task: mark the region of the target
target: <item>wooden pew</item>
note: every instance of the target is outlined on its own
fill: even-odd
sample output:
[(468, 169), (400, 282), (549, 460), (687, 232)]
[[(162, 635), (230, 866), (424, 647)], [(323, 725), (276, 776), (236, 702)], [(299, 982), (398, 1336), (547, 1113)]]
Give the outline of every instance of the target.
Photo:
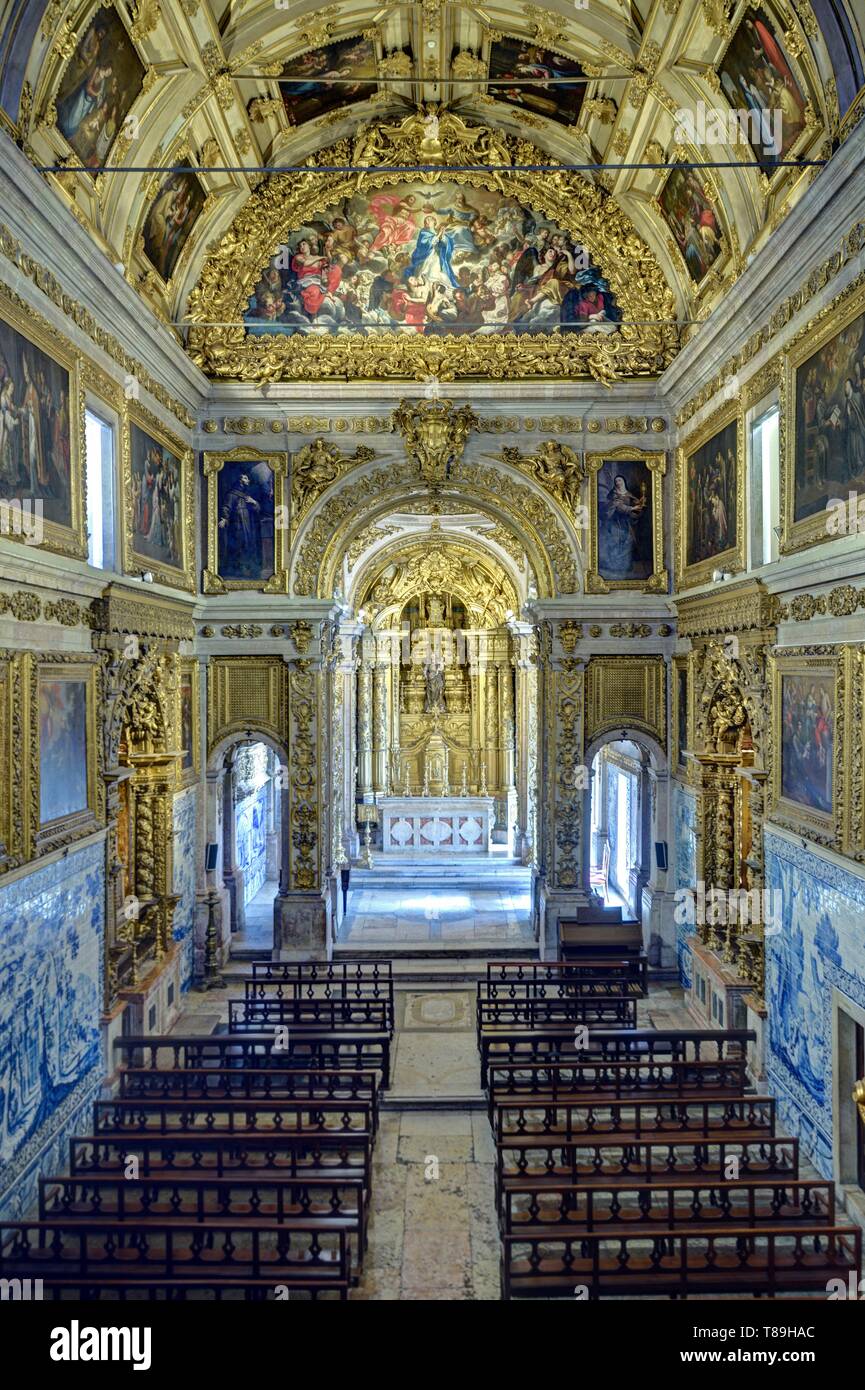
[(135, 1035), (115, 1039), (115, 1048), (136, 1068), (156, 1071), (163, 1065), (173, 1070), (212, 1067), (222, 1070), (233, 1067), (245, 1071), (253, 1069), (271, 1070), (283, 1065), (320, 1072), (331, 1070), (373, 1071), (381, 1074), (383, 1088), (389, 1086), (391, 1041), (388, 1034), (340, 1031), (337, 1035), (327, 1029), (298, 1031), (290, 1040), (288, 1051), (281, 1047), (279, 1038), (270, 1030), (257, 1026), (246, 1026), (234, 1033), (217, 1033), (206, 1035)]
[(833, 1184), (824, 1181), (755, 1179), (717, 1182), (701, 1180), (623, 1189), (617, 1186), (591, 1182), (577, 1185), (563, 1183), (538, 1190), (536, 1183), (511, 1184), (502, 1196), (501, 1227), (503, 1234), (581, 1232), (642, 1228), (648, 1236), (651, 1226), (672, 1230), (690, 1226), (734, 1225), (787, 1228), (792, 1223), (833, 1226), (835, 1222), (835, 1198)]
[(218, 1178), (200, 1175), (137, 1179), (107, 1174), (92, 1174), (85, 1177), (42, 1177), (39, 1184), (39, 1220), (86, 1221), (96, 1217), (132, 1222), (173, 1220), (196, 1221), (206, 1227), (213, 1219), (243, 1223), (249, 1220), (306, 1227), (315, 1220), (326, 1231), (344, 1230), (349, 1237), (349, 1249), (355, 1251), (354, 1266), (359, 1272), (367, 1239), (367, 1201), (362, 1178), (344, 1178), (337, 1182), (328, 1177), (309, 1175), (301, 1181), (271, 1176), (263, 1181), (246, 1177)]
[(378, 1126), (378, 1086), (375, 1073), (370, 1071), (334, 1070), (317, 1071), (306, 1068), (281, 1067), (242, 1069), (228, 1066), (153, 1069), (147, 1068), (123, 1068), (119, 1074), (119, 1096), (126, 1098), (142, 1097), (187, 1099), (254, 1099), (260, 1103), (272, 1099), (365, 1101), (370, 1105), (374, 1130)]
[(563, 973), (551, 979), (494, 981), (478, 981), (476, 989), (478, 1003), (496, 1000), (510, 1000), (516, 1002), (534, 999), (542, 1000), (583, 999), (629, 996), (638, 998), (642, 995), (636, 981), (628, 980), (614, 974), (596, 975), (587, 978), (573, 977)]
[(252, 968), (252, 989), (247, 989), (247, 997), (267, 997), (268, 993), (284, 998), (339, 998), (349, 1000), (368, 998), (383, 1001), (386, 1005), (388, 1025), (392, 1035), (394, 1027), (394, 991), (391, 961), (362, 961), (341, 959), (329, 962), (254, 962)]
[(239, 1223), (226, 1218), (210, 1220), (204, 1235), (200, 1222), (173, 1218), (132, 1220), (92, 1217), (85, 1221), (62, 1218), (37, 1222), (3, 1223), (0, 1227), (0, 1275), (5, 1278), (41, 1278), (45, 1295), (53, 1299), (78, 1289), (80, 1298), (92, 1296), (91, 1291), (129, 1292), (137, 1287), (205, 1290), (214, 1295), (226, 1279), (237, 1288), (278, 1286), (309, 1292), (314, 1298), (328, 1291), (345, 1301), (351, 1281), (349, 1242), (346, 1231), (325, 1231), (317, 1220), (285, 1226), (262, 1220)]
[(372, 1137), (370, 1133), (325, 1131), (314, 1136), (280, 1133), (253, 1133), (231, 1137), (194, 1133), (163, 1134), (145, 1131), (73, 1136), (70, 1140), (70, 1175), (82, 1177), (96, 1173), (117, 1174), (126, 1170), (129, 1156), (137, 1158), (137, 1177), (202, 1175), (210, 1177), (253, 1177), (262, 1181), (270, 1176), (300, 1178), (321, 1174), (336, 1182), (345, 1178), (361, 1178), (368, 1192), (370, 1184)]
[(583, 1287), (589, 1300), (605, 1297), (668, 1296), (685, 1299), (698, 1295), (736, 1294), (773, 1297), (779, 1293), (825, 1292), (829, 1278), (859, 1278), (861, 1267), (861, 1228), (796, 1225), (792, 1230), (752, 1227), (650, 1231), (560, 1235), (520, 1233), (503, 1238), (502, 1273), (502, 1298), (559, 1296), (574, 1299), (576, 1289)]
[(643, 951), (633, 956), (599, 955), (580, 955), (571, 961), (559, 960), (542, 962), (536, 961), (488, 961), (486, 978), (488, 984), (507, 984), (513, 981), (551, 981), (557, 978), (587, 980), (595, 977), (620, 979), (637, 985), (642, 995), (647, 993), (647, 956)]
[(618, 994), (610, 996), (586, 998), (511, 1000), (507, 999), (479, 1000), (477, 1007), (477, 1029), (479, 1043), (484, 1036), (495, 1037), (499, 1031), (506, 1033), (517, 1031), (532, 1032), (569, 1025), (572, 1039), (577, 1026), (624, 1029), (636, 1027), (637, 1011), (637, 998), (631, 995)]
[(488, 1075), (488, 1112), (492, 1123), (496, 1106), (515, 1101), (549, 1104), (564, 1103), (587, 1096), (637, 1100), (642, 1097), (658, 1100), (696, 1095), (716, 1097), (743, 1095), (747, 1087), (745, 1060), (729, 1058), (718, 1061), (642, 1061), (638, 1060), (606, 1061), (573, 1060), (562, 1063), (491, 1063)]
[(767, 1096), (751, 1096), (743, 1098), (727, 1097), (717, 1101), (701, 1097), (659, 1102), (588, 1097), (570, 1103), (541, 1107), (535, 1104), (502, 1103), (495, 1110), (495, 1137), (497, 1142), (513, 1135), (538, 1138), (542, 1140), (561, 1138), (566, 1140), (579, 1135), (609, 1136), (636, 1143), (665, 1137), (686, 1142), (716, 1135), (757, 1139), (775, 1135), (775, 1099)]
[(551, 1063), (586, 1060), (664, 1059), (686, 1061), (745, 1055), (747, 1043), (755, 1040), (755, 1033), (744, 1030), (662, 1030), (648, 1029), (620, 1030), (592, 1029), (587, 1038), (578, 1038), (573, 1023), (562, 1026), (538, 1028), (532, 1031), (519, 1028), (483, 1032), (480, 1038), (481, 1068), (481, 1085), (486, 1088), (489, 1064), (496, 1063)]
[(370, 1103), (361, 1101), (272, 1099), (268, 1100), (181, 1099), (152, 1097), (131, 1099), (119, 1097), (93, 1103), (94, 1134), (149, 1131), (164, 1133), (207, 1134), (244, 1137), (251, 1133), (277, 1134), (286, 1133), (313, 1136), (323, 1133), (373, 1133)]
[(317, 998), (290, 999), (252, 996), (248, 991), (262, 988), (247, 980), (245, 987), (247, 993), (244, 1000), (229, 1000), (229, 1033), (236, 1022), (246, 1025), (251, 1023), (283, 1025), (293, 1029), (327, 1030), (336, 1033), (344, 1029), (354, 1032), (364, 1030), (391, 1035), (388, 1022), (388, 1007), (386, 1001), (373, 999), (354, 1000)]
[(719, 1132), (708, 1138), (679, 1141), (670, 1137), (639, 1142), (580, 1134), (568, 1140), (540, 1139), (534, 1136), (509, 1136), (496, 1144), (495, 1194), (498, 1208), (508, 1188), (534, 1182), (539, 1192), (560, 1185), (610, 1184), (622, 1190), (696, 1180), (712, 1182), (726, 1181), (733, 1161), (740, 1179), (774, 1178), (795, 1180), (799, 1174), (799, 1140), (784, 1137), (738, 1138)]

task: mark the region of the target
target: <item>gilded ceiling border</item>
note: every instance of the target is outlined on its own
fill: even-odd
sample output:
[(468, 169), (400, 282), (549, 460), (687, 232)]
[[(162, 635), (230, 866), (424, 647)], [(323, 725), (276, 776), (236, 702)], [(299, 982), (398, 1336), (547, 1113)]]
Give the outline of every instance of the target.
[[(241, 317), (257, 277), (288, 231), (363, 187), (378, 188), (402, 179), (384, 165), (387, 158), (398, 168), (424, 161), (415, 116), (402, 123), (406, 133), (385, 150), (358, 148), (369, 134), (354, 142), (344, 139), (315, 156), (320, 165), (343, 166), (370, 160), (370, 172), (272, 176), (254, 192), (208, 259), (187, 304), (188, 348), (193, 361), (212, 376), (242, 380), (421, 379), (431, 375), (443, 380), (483, 376), (499, 380), (589, 375), (606, 384), (624, 375), (658, 375), (678, 351), (674, 296), (654, 255), (617, 204), (597, 186), (563, 169), (542, 176), (503, 169), (472, 171), (451, 167), (464, 162), (467, 154), (458, 144), (444, 149), (451, 162), (417, 180), (433, 183), (442, 180), (499, 191), (549, 218), (583, 245), (607, 278), (623, 315), (623, 326), (614, 334), (475, 335), (430, 337), (400, 334), (362, 336), (248, 335)], [(555, 162), (531, 143), (482, 127), (463, 127), (478, 137), (470, 156), (496, 164), (547, 165)]]

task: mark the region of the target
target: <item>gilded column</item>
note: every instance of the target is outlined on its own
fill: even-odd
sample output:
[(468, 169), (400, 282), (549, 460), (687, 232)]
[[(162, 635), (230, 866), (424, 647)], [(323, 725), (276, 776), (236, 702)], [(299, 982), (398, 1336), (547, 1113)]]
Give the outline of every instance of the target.
[(467, 653), (470, 664), (469, 680), (470, 688), (470, 729), (469, 774), (470, 790), (476, 795), (480, 789), (483, 733), (481, 700), (482, 694), (481, 667), (478, 635), (473, 635), (467, 641)]
[(379, 648), (373, 674), (373, 790), (380, 795), (387, 795), (389, 790), (388, 765), (389, 760), (388, 703), (389, 663), (386, 656)]
[(497, 752), (499, 729), (498, 683), (498, 669), (494, 661), (490, 660), (487, 665), (486, 678), (484, 756), (486, 763), (486, 781), (490, 795), (496, 795), (500, 789), (500, 781)]
[(362, 652), (357, 677), (357, 732), (358, 754), (358, 791), (362, 798), (371, 797), (373, 788), (372, 698), (372, 669), (368, 654), (364, 649), (366, 644), (362, 642)]
[(515, 786), (515, 720), (514, 697), (514, 668), (509, 660), (500, 667), (499, 682), (501, 703), (502, 784), (505, 791), (511, 791)]

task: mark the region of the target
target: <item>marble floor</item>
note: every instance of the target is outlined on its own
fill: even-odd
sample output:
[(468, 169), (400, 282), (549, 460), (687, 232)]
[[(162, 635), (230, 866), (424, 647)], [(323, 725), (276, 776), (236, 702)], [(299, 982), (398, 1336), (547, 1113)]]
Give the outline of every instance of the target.
[(337, 941), (359, 948), (382, 945), (419, 946), (435, 945), (456, 947), (462, 945), (491, 947), (499, 943), (517, 945), (531, 942), (533, 938), (530, 916), (530, 895), (528, 886), (483, 887), (457, 882), (448, 887), (446, 880), (443, 885), (355, 888), (349, 893), (349, 910), (339, 928)]
[(239, 931), (232, 933), (231, 946), (232, 951), (254, 949), (271, 951), (273, 946), (273, 904), (278, 888), (278, 880), (266, 880), (259, 891), (245, 907), (245, 927)]

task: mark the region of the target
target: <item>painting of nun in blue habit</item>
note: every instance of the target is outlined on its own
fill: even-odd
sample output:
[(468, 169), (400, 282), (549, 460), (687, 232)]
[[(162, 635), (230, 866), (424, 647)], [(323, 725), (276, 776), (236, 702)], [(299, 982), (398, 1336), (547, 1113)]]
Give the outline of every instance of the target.
[(598, 475), (598, 569), (601, 576), (608, 581), (630, 581), (647, 579), (652, 574), (653, 562), (651, 496), (651, 475), (643, 460), (623, 461), (606, 461)]

